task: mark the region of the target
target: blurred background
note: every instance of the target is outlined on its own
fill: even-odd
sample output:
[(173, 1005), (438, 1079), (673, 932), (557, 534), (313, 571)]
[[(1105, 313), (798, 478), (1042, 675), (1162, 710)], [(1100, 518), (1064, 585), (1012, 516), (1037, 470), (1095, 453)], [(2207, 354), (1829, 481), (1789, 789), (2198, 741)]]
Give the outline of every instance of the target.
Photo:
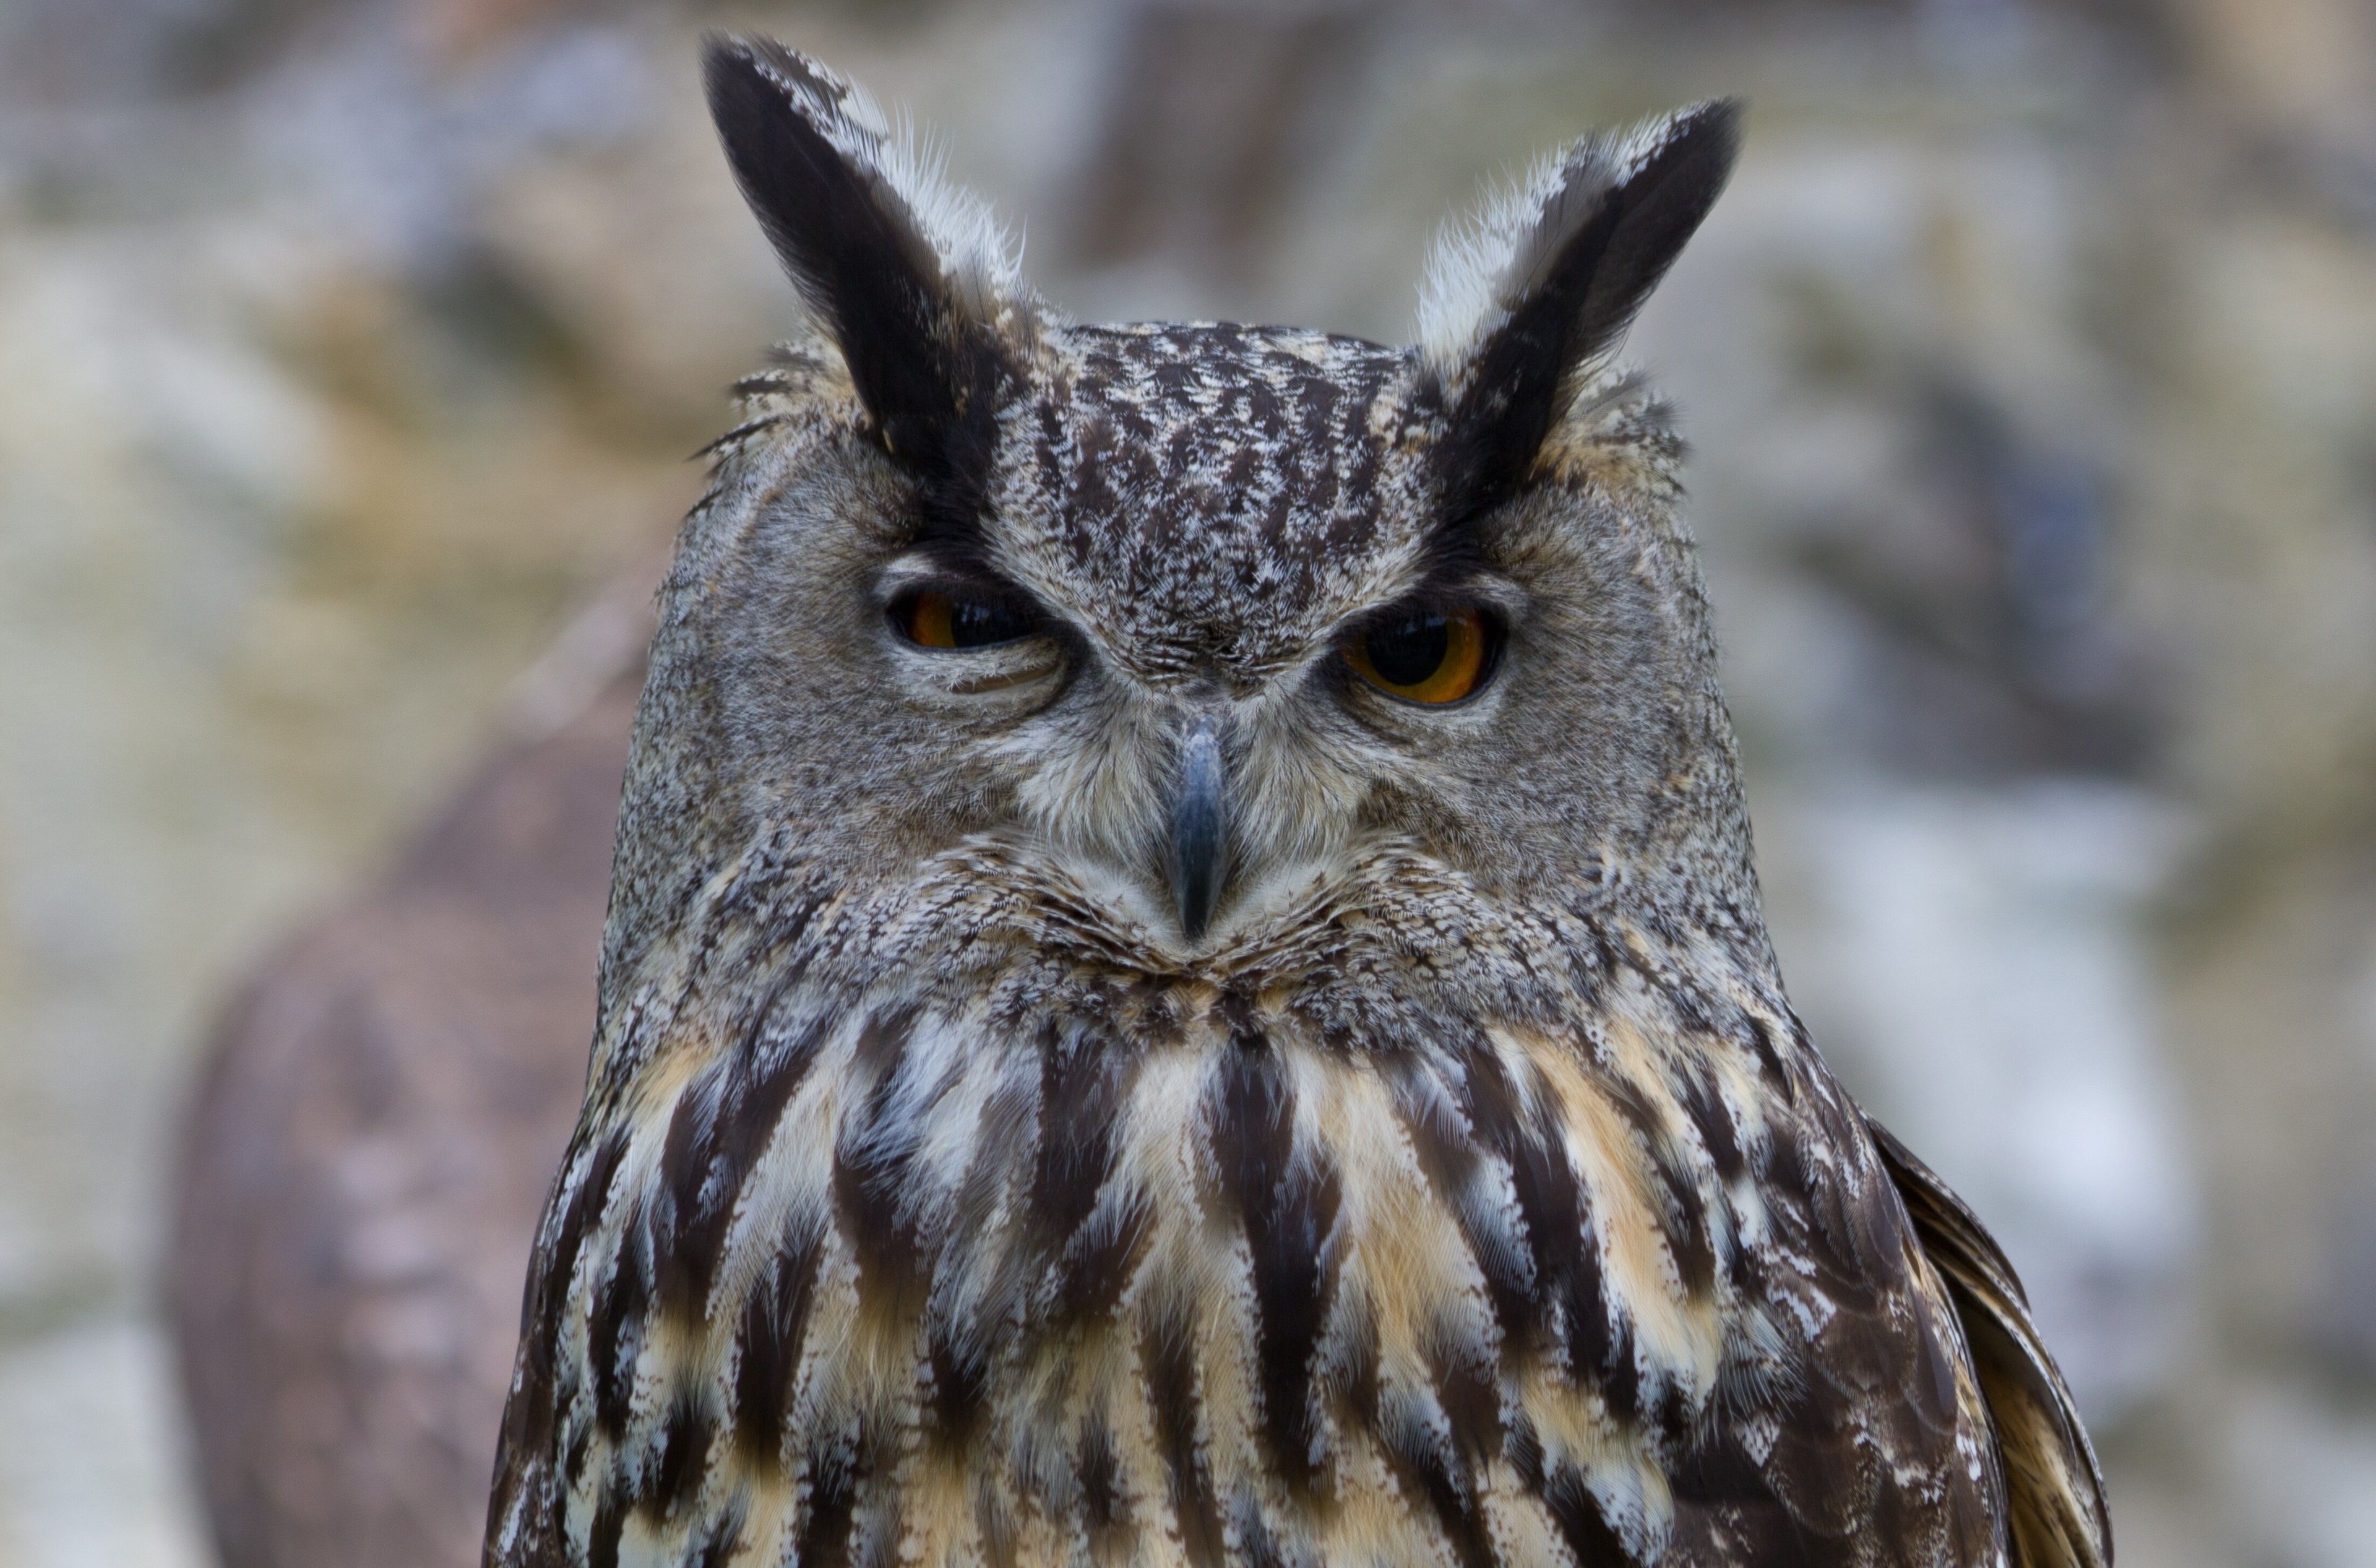
[[(1400, 341), (1435, 224), (1570, 135), (1717, 91), (1752, 100), (1741, 172), (1628, 345), (1679, 401), (1779, 947), (1799, 1004), (1850, 1086), (1971, 1199), (2018, 1264), (2099, 1436), (2127, 1568), (2376, 1565), (2376, 11), (2357, 0), (1004, 0), (744, 6), (507, 0), (0, 0), (0, 1568), (194, 1568), (214, 1561), (160, 1278), (184, 1176), (177, 1132), (209, 1050), (257, 1029), (230, 1001), (327, 921), (357, 954), (381, 951), (374, 889), (426, 885), (457, 788), (576, 724), (583, 825), (561, 824), (598, 896), (642, 597), (702, 470), (686, 454), (731, 421), (725, 389), (790, 323), (792, 303), (717, 156), (697, 91), (699, 30), (759, 25), (844, 68), (935, 129), (951, 166), (1028, 233), (1027, 267), (1074, 315), (1286, 320)], [(594, 953), (574, 934), (560, 950), (559, 1099), (581, 1070)], [(431, 1325), (386, 1354), (455, 1360)], [(378, 1235), (371, 1258), (401, 1275), (410, 1233)]]

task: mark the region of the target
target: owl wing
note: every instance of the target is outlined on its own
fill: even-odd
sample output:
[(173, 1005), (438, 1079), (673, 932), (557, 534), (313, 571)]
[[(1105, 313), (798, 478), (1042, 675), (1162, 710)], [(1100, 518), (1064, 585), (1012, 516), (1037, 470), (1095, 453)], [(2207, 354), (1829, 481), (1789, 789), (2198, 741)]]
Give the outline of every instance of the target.
[(2101, 1472), (2069, 1390), (2034, 1324), (2019, 1277), (1979, 1220), (1942, 1181), (1886, 1129), (1868, 1116), (1866, 1122), (1909, 1215), (1925, 1253), (1944, 1281), (1965, 1330), (2000, 1451), (2008, 1494), (2016, 1568), (2109, 1568), (2113, 1554)]

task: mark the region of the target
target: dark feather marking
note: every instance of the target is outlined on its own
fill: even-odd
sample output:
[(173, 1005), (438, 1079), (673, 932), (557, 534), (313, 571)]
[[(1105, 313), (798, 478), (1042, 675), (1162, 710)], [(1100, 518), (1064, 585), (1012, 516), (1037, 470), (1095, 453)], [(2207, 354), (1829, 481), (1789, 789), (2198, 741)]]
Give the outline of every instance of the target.
[(1265, 1515), (1260, 1498), (1252, 1487), (1241, 1482), (1233, 1491), (1231, 1505), (1232, 1526), (1245, 1568), (1289, 1568), (1289, 1560)]
[(1938, 1310), (1927, 1296), (1918, 1291), (1911, 1297), (1915, 1311), (1914, 1333), (1917, 1367), (1916, 1375), (1909, 1381), (1908, 1391), (1913, 1396), (1913, 1410), (1921, 1420), (1942, 1432), (1952, 1433), (1958, 1414), (1957, 1395), (1953, 1364), (1947, 1346), (1945, 1327), (1936, 1317)]
[(861, 1032), (855, 1055), (862, 1062), (876, 1064), (874, 1082), (861, 1111), (845, 1123), (835, 1151), (833, 1179), (836, 1199), (849, 1233), (861, 1241), (856, 1253), (861, 1302), (898, 1321), (913, 1317), (925, 1302), (927, 1282), (923, 1241), (916, 1219), (900, 1212), (920, 1130), (912, 1125), (887, 1138), (890, 1101), (897, 1089), (901, 1059), (914, 1025), (914, 1012), (903, 1010), (870, 1018)]
[[(1656, 970), (1637, 963), (1637, 969), (1668, 1003), (1680, 1031), (1691, 1037), (1714, 1038), (1721, 1033), (1717, 1020), (1717, 1008), (1695, 980), (1695, 977), (1669, 970)], [(1686, 934), (1679, 930), (1673, 940), (1682, 941)]]
[(1479, 1463), (1502, 1451), (1503, 1443), (1501, 1398), (1495, 1367), (1491, 1360), (1455, 1343), (1451, 1335), (1439, 1334), (1428, 1348), (1427, 1359), (1439, 1402), (1443, 1407), (1454, 1442), (1469, 1464)]
[(1263, 1396), (1264, 1432), (1286, 1485), (1301, 1490), (1313, 1484), (1313, 1356), (1336, 1284), (1332, 1238), (1342, 1194), (1334, 1166), (1314, 1149), (1298, 1158), (1293, 1092), (1283, 1059), (1260, 1033), (1241, 1032), (1216, 1066), (1208, 1107), (1209, 1142), (1224, 1197), (1241, 1218), (1251, 1251), (1257, 1320), (1257, 1357)]
[[(1590, 1344), (1597, 1335), (1606, 1346), (1597, 1363), (1598, 1378), (1594, 1381), (1610, 1412), (1625, 1420), (1636, 1420), (1644, 1413), (1640, 1373), (1630, 1317), (1609, 1313), (1604, 1307), (1581, 1332), (1572, 1332), (1571, 1344), (1580, 1348)], [(1594, 1365), (1579, 1360), (1578, 1366)]]
[(1444, 401), (1442, 385), (1428, 377), (1407, 395), (1407, 406), (1415, 421), (1443, 432), (1435, 447), (1441, 490), (1438, 514), (1422, 541), (1417, 597), (1428, 601), (1450, 598), (1490, 566), (1491, 556), (1479, 524), (1491, 507), (1485, 497), (1466, 492), (1465, 468), (1448, 455), (1459, 427)]
[[(1537, 1292), (1538, 1278), (1526, 1236), (1504, 1238), (1494, 1222), (1500, 1218), (1478, 1182), (1480, 1146), (1507, 1159), (1509, 1139), (1494, 1137), (1470, 1119), (1432, 1070), (1416, 1053), (1396, 1052), (1382, 1063), (1395, 1087), (1400, 1114), (1427, 1179), (1457, 1219), (1485, 1281), (1487, 1295), (1504, 1345), (1519, 1354), (1537, 1348), (1542, 1316)], [(1498, 1130), (1507, 1132), (1510, 1110), (1496, 1063), (1493, 1082), (1481, 1092), (1499, 1102), (1480, 1109), (1479, 1115), (1499, 1118)], [(1479, 1091), (1465, 1083), (1478, 1071), (1473, 1059), (1481, 1053), (1481, 1042), (1466, 1052), (1463, 1075), (1467, 1099), (1474, 1105)], [(1527, 1224), (1522, 1208), (1519, 1218), (1522, 1233)]]
[(1679, 1158), (1664, 1119), (1641, 1088), (1626, 1079), (1612, 1075), (1603, 1082), (1604, 1094), (1632, 1127), (1666, 1198), (1666, 1222), (1659, 1229), (1688, 1294), (1705, 1297), (1713, 1288), (1717, 1263), (1708, 1230), (1705, 1199), (1693, 1174)]
[(1424, 1498), (1464, 1568), (1496, 1568), (1496, 1555), (1471, 1472), (1447, 1433), (1438, 1431), (1424, 1411), (1407, 1396), (1391, 1401), (1376, 1431), (1391, 1466), (1409, 1489)]
[(1798, 1192), (1801, 1196), (1802, 1244), (1830, 1294), (1870, 1307), (1877, 1280), (1898, 1277), (1903, 1271), (1898, 1246), (1887, 1244), (1876, 1233), (1877, 1225), (1895, 1229), (1895, 1206), (1875, 1203), (1818, 1160), (1803, 1140), (1792, 1143), (1798, 1169)]
[(1699, 1515), (1723, 1521), (1749, 1539), (1738, 1550), (1741, 1560), (1764, 1563), (1813, 1565), (1836, 1561), (1835, 1550), (1809, 1533), (1776, 1493), (1775, 1487), (1732, 1434), (1716, 1434), (1689, 1447), (1670, 1468), (1670, 1489), (1681, 1517)]
[(1764, 1018), (1752, 1014), (1749, 1020), (1751, 1043), (1758, 1061), (1760, 1075), (1768, 1087), (1774, 1089), (1785, 1104), (1796, 1105), (1798, 1092), (1796, 1080), (1786, 1068), (1770, 1026)]
[(1190, 1562), (1199, 1568), (1218, 1568), (1223, 1561), (1224, 1532), (1214, 1487), (1198, 1450), (1200, 1396), (1191, 1329), (1184, 1321), (1149, 1323), (1145, 1332), (1141, 1352), (1157, 1443), (1167, 1472), (1169, 1501)]
[(523, 1301), (521, 1330), (523, 1350), (518, 1368), (519, 1390), (506, 1407), (502, 1451), (507, 1454), (548, 1454), (552, 1452), (556, 1420), (563, 1402), (556, 1374), (557, 1336), (541, 1326), (558, 1320), (588, 1229), (600, 1214), (625, 1146), (624, 1129), (614, 1129), (597, 1145), (580, 1181), (563, 1211), (539, 1266), (532, 1268)]
[(856, 1443), (848, 1432), (814, 1433), (805, 1457), (806, 1494), (792, 1561), (802, 1568), (849, 1568), (852, 1526), (861, 1479)]
[(1554, 1473), (1535, 1484), (1554, 1524), (1580, 1568), (1621, 1568), (1636, 1561), (1609, 1523), (1599, 1503), (1576, 1468), (1563, 1465)]
[(1503, 1453), (1522, 1488), (1539, 1494), (1544, 1481), (1544, 1453), (1539, 1433), (1523, 1409), (1513, 1413), (1504, 1442)]
[(1757, 1166), (1758, 1185), (1769, 1206), (1777, 1206), (1793, 1216), (1804, 1217), (1812, 1206), (1812, 1172), (1803, 1135), (1795, 1118), (1779, 1118), (1769, 1124), (1762, 1158)]
[(734, 1431), (739, 1447), (755, 1463), (778, 1463), (814, 1289), (822, 1236), (814, 1231), (790, 1239), (745, 1298), (741, 1316), (735, 1390)]
[(1382, 1401), (1381, 1348), (1377, 1334), (1366, 1326), (1345, 1344), (1331, 1370), (1330, 1381), (1338, 1396), (1347, 1424), (1358, 1430), (1374, 1432), (1378, 1426)]
[[(680, 1094), (663, 1145), (659, 1175), (671, 1214), (655, 1237), (657, 1295), (661, 1310), (695, 1324), (707, 1318), (708, 1294), (731, 1206), (731, 1194), (715, 1190), (704, 1194), (715, 1163), (713, 1154), (721, 1120), (731, 1114), (725, 1089), (711, 1090), (715, 1073), (689, 1084)], [(731, 1075), (734, 1064), (728, 1063), (722, 1072)]]
[(638, 1489), (631, 1499), (637, 1508), (654, 1516), (668, 1517), (690, 1501), (700, 1486), (716, 1428), (713, 1418), (698, 1395), (691, 1390), (680, 1390), (659, 1431), (660, 1456), (648, 1469), (648, 1487)]
[(1747, 1165), (1730, 1112), (1705, 1069), (1693, 1065), (1683, 1070), (1679, 1087), (1680, 1102), (1706, 1148), (1719, 1182), (1730, 1186), (1745, 1173)]
[(1099, 1547), (1101, 1539), (1125, 1523), (1119, 1469), (1120, 1463), (1111, 1429), (1101, 1413), (1093, 1413), (1084, 1425), (1075, 1461), (1081, 1491), (1083, 1519), (1090, 1534), (1093, 1550)]
[(1213, 1013), (1229, 1031), (1232, 1043), (1241, 1047), (1260, 1042), (1263, 1032), (1262, 1025), (1252, 999), (1242, 991), (1233, 988), (1222, 991), (1213, 1003)]
[(1145, 1192), (1133, 1191), (1112, 1207), (1099, 1212), (1075, 1234), (1059, 1265), (1055, 1293), (1059, 1317), (1076, 1324), (1109, 1315), (1117, 1308), (1138, 1269), (1154, 1229), (1156, 1212), (1154, 1203)]
[(1758, 1061), (1760, 1075), (1768, 1087), (1777, 1091), (1785, 1103), (1795, 1104), (1797, 1098), (1796, 1081), (1786, 1068), (1771, 1026), (1765, 1017), (1754, 1011), (1747, 1014), (1747, 1026), (1751, 1047)]
[(737, 1500), (728, 1503), (709, 1521), (685, 1556), (685, 1568), (726, 1568), (742, 1547), (745, 1519), (744, 1505)]
[(1134, 1058), (1100, 1033), (1085, 1032), (1064, 1039), (1051, 1030), (1041, 1045), (1040, 1128), (1028, 1203), (1038, 1243), (1054, 1261), (1051, 1306), (1057, 1324), (1078, 1323), (1111, 1312), (1143, 1254), (1153, 1218), (1146, 1194), (1133, 1193), (1101, 1213), (1098, 1205), (1113, 1174), (1115, 1145)]
[(543, 1318), (545, 1303), (558, 1304), (565, 1294), (588, 1227), (600, 1216), (625, 1146), (628, 1130), (623, 1127), (613, 1128), (596, 1147), (585, 1173), (564, 1211), (523, 1311), (522, 1334)]
[(926, 1355), (932, 1384), (929, 1413), (931, 1436), (944, 1451), (962, 1454), (969, 1450), (979, 1437), (986, 1408), (990, 1361), (983, 1347), (970, 1342), (965, 1325), (936, 1311), (928, 1315), (926, 1329)]
[[(732, 428), (697, 448), (689, 455), (689, 460), (700, 460), (717, 456), (739, 445), (750, 437), (790, 422), (790, 415), (773, 413), (754, 418)], [(742, 384), (737, 383), (736, 391), (742, 391)]]
[(583, 1479), (595, 1432), (591, 1422), (580, 1422), (576, 1426), (564, 1451), (564, 1474), (569, 1485), (575, 1486)]
[(652, 1284), (648, 1218), (638, 1213), (624, 1227), (619, 1253), (610, 1275), (598, 1285), (588, 1323), (588, 1356), (594, 1393), (596, 1423), (604, 1437), (615, 1444), (623, 1439), (634, 1386), (635, 1368), (642, 1346)]
[(1582, 1186), (1565, 1153), (1563, 1114), (1548, 1085), (1538, 1086), (1541, 1102), (1533, 1115), (1521, 1120), (1516, 1095), (1497, 1056), (1481, 1051), (1470, 1058), (1466, 1107), (1482, 1142), (1510, 1162), (1514, 1192), (1526, 1229), (1541, 1302), (1543, 1329), (1555, 1323), (1571, 1375), (1599, 1388), (1612, 1413), (1623, 1420), (1638, 1413), (1639, 1381), (1629, 1336), (1607, 1300), (1597, 1240), (1587, 1222)]
[(659, 1177), (673, 1216), (656, 1239), (657, 1295), (661, 1308), (689, 1322), (703, 1322), (737, 1198), (752, 1170), (768, 1145), (788, 1103), (802, 1084), (834, 1021), (820, 1016), (776, 1051), (765, 1049), (764, 1034), (790, 981), (780, 980), (753, 1017), (742, 1049), (714, 1071), (714, 1090), (699, 1080), (681, 1093), (662, 1149)]
[(1029, 1201), (1034, 1218), (1043, 1228), (1051, 1250), (1059, 1250), (1086, 1219), (1111, 1170), (1122, 1086), (1111, 1041), (1064, 1034), (1051, 1025), (1044, 1030), (1040, 1047), (1040, 1130)]

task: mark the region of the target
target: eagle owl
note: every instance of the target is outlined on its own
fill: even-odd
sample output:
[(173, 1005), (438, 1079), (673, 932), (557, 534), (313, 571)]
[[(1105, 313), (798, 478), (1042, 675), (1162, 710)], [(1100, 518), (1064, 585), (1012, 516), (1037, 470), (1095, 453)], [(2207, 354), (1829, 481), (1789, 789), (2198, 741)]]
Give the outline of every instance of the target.
[(624, 790), (588, 1098), (538, 1237), (489, 1526), (489, 1563), (1158, 1565), (2107, 1564), (2110, 1548), (2094, 1456), (2002, 1256), (1968, 1211), (1837, 1087), (1791, 1012), (1763, 924), (1740, 784), (1664, 405), (1609, 362), (1616, 339), (1713, 203), (1735, 157), (1737, 109), (1717, 101), (1572, 147), (1441, 252), (1413, 349), (1276, 327), (1069, 324), (1032, 293), (983, 208), (938, 184), (850, 83), (770, 42), (719, 40), (707, 60), (709, 98), (735, 174), (807, 305), (813, 333), (753, 379), (667, 577)]

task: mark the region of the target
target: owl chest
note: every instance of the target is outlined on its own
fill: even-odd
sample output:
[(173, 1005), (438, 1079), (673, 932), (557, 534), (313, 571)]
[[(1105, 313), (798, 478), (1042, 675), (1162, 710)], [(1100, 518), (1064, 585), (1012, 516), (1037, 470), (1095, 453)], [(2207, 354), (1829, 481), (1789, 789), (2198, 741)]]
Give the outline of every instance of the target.
[[(670, 1107), (576, 1178), (604, 1218), (577, 1247), (565, 1187), (554, 1253), (579, 1259), (561, 1326), (561, 1473), (588, 1529), (624, 1495), (661, 1534), (730, 1516), (763, 1557), (823, 1530), (910, 1562), (1730, 1562), (1714, 1531), (1758, 1476), (1803, 1377), (1779, 1364), (1803, 1354), (1822, 1304), (1788, 1294), (1811, 1269), (1771, 1265), (1793, 1242), (1728, 1173), (1723, 1134), (1692, 1130), (1725, 1099), (1637, 1081), (1562, 1044), (1482, 1028), (1458, 1050), (1362, 1054), (1242, 1026), (1138, 1048), (1085, 1028), (1002, 1047), (974, 1031), (906, 1013), (803, 1023), (678, 1082)], [(706, 1436), (699, 1464), (674, 1466), (690, 1421)], [(1300, 1544), (1283, 1558), (1248, 1551), (1249, 1532)], [(1692, 1467), (1728, 1453), (1727, 1471), (1694, 1480)]]
[[(1719, 1256), (1734, 1241), (1716, 1176), (1654, 1154), (1638, 1092), (1631, 1111), (1570, 1052), (1545, 1065), (1522, 1042), (1479, 1034), (1466, 1051), (1385, 1056), (1322, 1050), (1283, 1030), (1227, 1029), (1138, 1050), (1082, 1031), (1003, 1051), (956, 1030), (911, 1018), (874, 1022), (822, 1049), (783, 1104), (753, 1169), (720, 1232), (706, 1322), (737, 1343), (709, 1353), (764, 1372), (778, 1385), (754, 1399), (789, 1449), (846, 1429), (921, 1431), (993, 1470), (1058, 1437), (1067, 1454), (1111, 1443), (1116, 1475), (1171, 1476), (1180, 1455), (1272, 1484), (1332, 1490), (1408, 1472), (1418, 1432), (1449, 1455), (1502, 1453), (1515, 1423), (1533, 1444), (1605, 1444), (1608, 1432), (1688, 1423), (1711, 1395), (1744, 1310), (1724, 1285)], [(788, 1276), (802, 1279), (797, 1324), (778, 1305)]]

